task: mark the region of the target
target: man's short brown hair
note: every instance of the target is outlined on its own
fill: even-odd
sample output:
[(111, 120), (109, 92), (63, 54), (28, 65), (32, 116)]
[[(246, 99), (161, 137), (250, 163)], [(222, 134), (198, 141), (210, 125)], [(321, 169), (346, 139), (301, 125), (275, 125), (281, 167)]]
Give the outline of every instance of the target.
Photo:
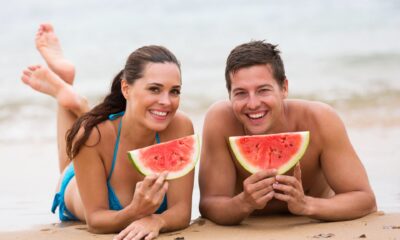
[(273, 72), (273, 76), (279, 85), (282, 87), (286, 78), (284, 67), (282, 60), (280, 56), (280, 52), (277, 48), (277, 45), (270, 44), (263, 41), (253, 41), (246, 43), (242, 44), (234, 48), (230, 53), (227, 59), (225, 72), (226, 86), (229, 92), (231, 91), (231, 74), (233, 74), (242, 68), (250, 67), (256, 65), (270, 65)]

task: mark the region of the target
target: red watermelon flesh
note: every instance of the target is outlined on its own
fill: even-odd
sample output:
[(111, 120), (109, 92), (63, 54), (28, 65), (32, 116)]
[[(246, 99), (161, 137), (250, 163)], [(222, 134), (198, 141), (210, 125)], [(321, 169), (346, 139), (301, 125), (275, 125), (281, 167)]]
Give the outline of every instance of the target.
[(199, 143), (199, 138), (197, 134), (162, 143), (131, 151), (128, 152), (129, 157), (138, 170), (145, 175), (157, 174), (165, 171), (169, 172), (167, 179), (172, 179), (184, 176), (191, 170), (193, 169), (198, 159), (200, 150)]
[(273, 168), (278, 170), (278, 174), (281, 174), (287, 171), (297, 163), (303, 155), (308, 145), (309, 139), (309, 131), (304, 132), (294, 132), (266, 135), (244, 136), (230, 137), (229, 139), (231, 148), (236, 158), (243, 167), (252, 173), (265, 169), (271, 169)]

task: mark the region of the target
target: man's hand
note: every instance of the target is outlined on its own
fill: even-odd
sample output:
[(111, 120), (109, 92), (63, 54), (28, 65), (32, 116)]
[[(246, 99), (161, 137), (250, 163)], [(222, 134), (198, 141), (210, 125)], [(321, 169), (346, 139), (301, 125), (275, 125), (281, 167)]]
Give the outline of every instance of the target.
[(278, 175), (276, 178), (277, 182), (273, 184), (273, 189), (282, 193), (275, 192), (274, 197), (279, 200), (287, 202), (288, 206), (288, 210), (293, 214), (300, 215), (306, 215), (307, 209), (306, 197), (303, 190), (301, 176), (301, 171), (300, 164), (297, 164), (294, 169), (294, 176)]
[(272, 185), (276, 182), (275, 178), (277, 171), (274, 169), (270, 169), (261, 171), (251, 175), (243, 182), (243, 198), (242, 200), (250, 212), (256, 209), (261, 209), (265, 208), (266, 204), (274, 197), (274, 193)]

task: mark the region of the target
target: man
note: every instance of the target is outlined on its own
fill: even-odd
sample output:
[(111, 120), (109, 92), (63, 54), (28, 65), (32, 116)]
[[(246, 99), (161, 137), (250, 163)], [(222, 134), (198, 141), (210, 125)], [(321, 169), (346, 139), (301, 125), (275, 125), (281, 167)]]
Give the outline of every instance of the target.
[[(238, 224), (249, 215), (264, 215), (289, 212), (296, 215), (301, 215), (329, 221), (352, 219), (364, 216), (376, 210), (376, 202), (364, 168), (350, 142), (343, 123), (336, 112), (326, 104), (311, 101), (288, 99), (288, 83), (280, 53), (276, 46), (262, 41), (254, 41), (237, 46), (228, 56), (225, 73), (227, 87), (230, 101), (224, 101), (213, 104), (206, 114), (203, 131), (203, 142), (200, 167), (199, 180), (201, 194), (200, 209), (202, 216), (222, 225)], [(310, 143), (299, 164), (286, 175), (276, 175), (276, 170), (264, 170), (251, 175), (239, 165), (229, 148), (228, 136), (269, 134), (296, 131), (310, 131)]]

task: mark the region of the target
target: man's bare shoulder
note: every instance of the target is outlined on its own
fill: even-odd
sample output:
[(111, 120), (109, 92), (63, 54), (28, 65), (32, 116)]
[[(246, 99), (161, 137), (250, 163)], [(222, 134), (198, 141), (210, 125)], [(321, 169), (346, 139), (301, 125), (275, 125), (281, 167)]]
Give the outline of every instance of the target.
[(219, 101), (211, 105), (208, 109), (206, 115), (206, 117), (216, 117), (227, 118), (234, 117), (234, 116), (230, 101), (226, 100), (221, 100), (223, 101)]
[(231, 103), (227, 100), (222, 100), (224, 101), (219, 101), (210, 106), (206, 113), (204, 121), (204, 129), (213, 131), (216, 130), (221, 133), (226, 134), (234, 134), (238, 129), (243, 130), (242, 126), (235, 116), (232, 109)]
[(293, 115), (300, 116), (303, 118), (313, 119), (317, 121), (322, 120), (327, 117), (336, 116), (337, 116), (337, 113), (335, 109), (331, 106), (326, 103), (318, 101), (314, 101), (299, 99), (288, 99), (287, 102), (289, 112), (293, 113)]
[(297, 129), (304, 130), (311, 130), (314, 136), (320, 138), (325, 138), (334, 135), (334, 132), (344, 128), (344, 124), (341, 119), (339, 115), (334, 108), (327, 104), (322, 102), (317, 101), (301, 100), (296, 99), (292, 100), (287, 101), (291, 121), (293, 122)]

